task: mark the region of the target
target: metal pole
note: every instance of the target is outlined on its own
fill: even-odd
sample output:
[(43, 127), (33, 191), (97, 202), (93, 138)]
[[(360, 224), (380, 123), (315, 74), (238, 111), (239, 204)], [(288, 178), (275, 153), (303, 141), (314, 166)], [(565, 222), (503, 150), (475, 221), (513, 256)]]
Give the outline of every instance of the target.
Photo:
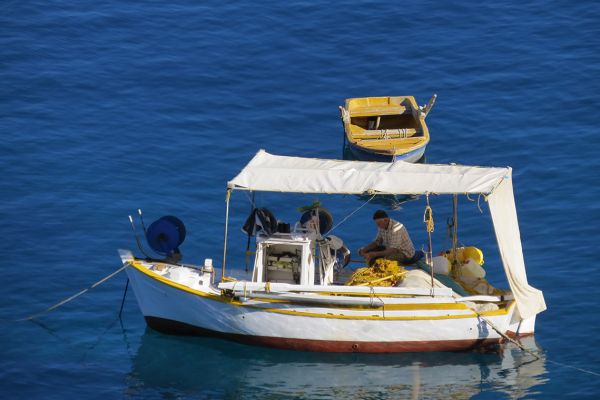
[(457, 216), (458, 202), (458, 198), (457, 194), (453, 194), (453, 215), (452, 238), (452, 265), (451, 267), (452, 275), (455, 276), (457, 272), (456, 270), (457, 264), (457, 233), (458, 227)]
[(430, 206), (429, 199), (429, 192), (426, 195), (426, 202), (427, 204), (425, 214), (425, 222), (427, 227), (428, 237), (428, 252), (426, 260), (431, 270), (431, 283), (432, 295), (433, 297), (434, 281), (434, 274), (432, 258), (432, 239), (431, 234), (434, 228), (432, 210)]
[[(245, 267), (245, 271), (248, 272), (248, 262), (249, 256), (250, 240), (251, 236), (252, 235), (248, 234), (246, 251), (245, 254), (245, 262), (246, 266)], [(255, 193), (256, 192), (252, 191), (251, 210), (251, 214), (254, 212), (255, 208)]]
[(129, 215), (130, 224), (131, 224), (134, 235), (137, 245), (139, 249), (142, 253), (147, 259), (151, 259), (151, 258), (144, 250), (142, 246), (138, 237), (134, 222), (133, 223), (133, 219), (131, 215)]
[(142, 210), (140, 209), (138, 209), (138, 212), (140, 219), (143, 230), (146, 237), (147, 240), (147, 230), (145, 225), (144, 222), (142, 214)]
[(226, 260), (227, 246), (228, 230), (229, 208), (230, 197), (231, 193), (231, 189), (228, 189), (226, 195), (226, 218), (225, 225), (224, 238), (224, 242), (223, 259), (222, 268), (221, 281), (223, 281), (225, 274)]

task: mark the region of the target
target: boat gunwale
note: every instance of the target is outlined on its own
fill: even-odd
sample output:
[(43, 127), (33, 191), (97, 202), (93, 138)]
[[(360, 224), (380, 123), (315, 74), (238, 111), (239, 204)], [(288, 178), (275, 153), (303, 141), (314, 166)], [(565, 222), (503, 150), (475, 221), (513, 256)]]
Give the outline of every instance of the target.
[[(211, 300), (232, 305), (238, 307), (245, 307), (273, 313), (310, 317), (314, 317), (330, 319), (382, 320), (429, 320), (450, 319), (477, 318), (481, 316), (489, 316), (504, 315), (508, 314), (515, 304), (512, 300), (504, 307), (497, 310), (478, 313), (471, 309), (472, 313), (468, 314), (464, 314), (440, 316), (402, 316), (356, 315), (330, 314), (316, 313), (277, 308), (268, 308), (261, 306), (252, 304), (248, 304), (233, 297), (227, 296), (222, 294), (218, 295), (198, 290), (166, 278), (147, 267), (140, 265), (147, 262), (139, 259), (135, 259), (131, 261), (127, 261), (127, 264), (148, 277), (152, 279), (160, 282), (170, 287)], [(320, 308), (327, 308), (333, 310), (339, 310), (344, 309), (349, 311), (356, 310), (361, 311), (355, 306), (342, 306), (336, 307), (328, 305)], [(302, 306), (303, 304), (299, 302), (283, 302), (280, 300), (263, 299), (265, 303), (284, 303), (294, 306)], [(385, 304), (379, 307), (368, 307), (367, 309), (374, 312), (379, 311), (384, 312), (389, 309)], [(161, 264), (169, 265), (180, 268), (190, 268), (164, 263)], [(318, 308), (313, 302), (309, 305)], [(464, 304), (465, 309), (470, 309)]]

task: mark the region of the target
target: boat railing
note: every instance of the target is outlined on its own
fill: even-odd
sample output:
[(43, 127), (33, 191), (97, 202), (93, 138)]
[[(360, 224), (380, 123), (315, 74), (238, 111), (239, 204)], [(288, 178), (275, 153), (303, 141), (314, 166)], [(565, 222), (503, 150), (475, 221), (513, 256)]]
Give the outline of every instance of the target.
[(311, 292), (315, 293), (358, 294), (371, 295), (376, 294), (399, 295), (427, 296), (440, 297), (452, 297), (453, 293), (452, 288), (414, 288), (392, 287), (370, 287), (362, 286), (300, 285), (284, 283), (236, 281), (237, 282), (222, 282), (218, 284), (218, 288), (222, 290), (243, 291), (281, 292)]

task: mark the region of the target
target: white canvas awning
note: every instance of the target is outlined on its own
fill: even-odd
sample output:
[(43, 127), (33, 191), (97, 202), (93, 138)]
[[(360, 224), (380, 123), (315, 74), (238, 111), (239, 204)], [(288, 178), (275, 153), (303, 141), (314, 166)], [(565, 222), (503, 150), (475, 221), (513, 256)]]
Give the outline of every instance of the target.
[(525, 319), (545, 310), (546, 306), (542, 292), (530, 286), (527, 280), (512, 185), (512, 171), (510, 167), (501, 168), (448, 165), (414, 164), (399, 161), (392, 163), (316, 159), (296, 157), (278, 156), (260, 150), (242, 171), (228, 183), (228, 189), (237, 189), (259, 191), (342, 194), (378, 193), (383, 194), (483, 194), (487, 197), (504, 268), (511, 290), (515, 298), (520, 316)]
[(389, 163), (318, 159), (272, 155), (261, 149), (242, 171), (228, 183), (228, 188), (264, 191), (340, 194), (357, 194), (370, 193), (393, 194), (422, 194), (429, 193), (446, 194), (463, 193), (476, 194), (480, 193), (489, 194), (510, 172), (510, 168), (496, 168), (450, 165), (413, 164), (400, 161)]

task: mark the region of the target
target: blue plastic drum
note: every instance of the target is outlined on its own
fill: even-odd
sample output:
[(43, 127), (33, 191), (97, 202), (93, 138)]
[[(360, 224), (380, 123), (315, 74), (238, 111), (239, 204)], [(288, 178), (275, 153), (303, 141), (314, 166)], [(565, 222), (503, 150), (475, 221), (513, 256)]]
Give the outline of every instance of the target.
[(185, 227), (182, 221), (173, 216), (164, 216), (152, 223), (148, 228), (146, 233), (149, 246), (156, 252), (163, 255), (170, 255), (182, 244), (185, 239), (186, 233)]

